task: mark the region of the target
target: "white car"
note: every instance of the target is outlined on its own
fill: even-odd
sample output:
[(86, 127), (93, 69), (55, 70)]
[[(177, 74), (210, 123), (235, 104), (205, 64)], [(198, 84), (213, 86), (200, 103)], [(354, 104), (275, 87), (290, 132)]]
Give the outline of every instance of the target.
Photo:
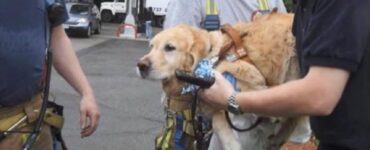
[(107, 22), (109, 22), (115, 19), (121, 22), (124, 18), (126, 15), (126, 11), (127, 1), (125, 0), (115, 0), (112, 2), (105, 2), (101, 3), (101, 9), (100, 7), (101, 17), (102, 21)]

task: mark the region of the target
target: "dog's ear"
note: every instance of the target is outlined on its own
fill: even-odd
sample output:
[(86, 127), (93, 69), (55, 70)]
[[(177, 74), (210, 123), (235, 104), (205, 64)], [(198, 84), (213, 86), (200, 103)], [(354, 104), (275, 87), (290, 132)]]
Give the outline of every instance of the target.
[(207, 31), (200, 29), (195, 28), (191, 28), (190, 30), (193, 36), (192, 46), (191, 46), (189, 51), (192, 56), (194, 57), (194, 61), (195, 63), (201, 59), (201, 58), (205, 58), (208, 54), (210, 50), (210, 39)]

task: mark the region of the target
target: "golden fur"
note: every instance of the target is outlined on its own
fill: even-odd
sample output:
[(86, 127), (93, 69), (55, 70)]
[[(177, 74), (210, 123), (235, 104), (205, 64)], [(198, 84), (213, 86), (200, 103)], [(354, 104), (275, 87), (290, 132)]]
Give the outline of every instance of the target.
[[(238, 79), (238, 85), (242, 91), (255, 90), (259, 90), (278, 85), (298, 77), (298, 70), (294, 45), (294, 38), (291, 32), (292, 21), (293, 17), (291, 14), (284, 14), (272, 13), (265, 16), (256, 16), (253, 22), (249, 23), (239, 23), (232, 27), (238, 31), (242, 37), (243, 47), (247, 51), (249, 59), (252, 60), (253, 64), (240, 60), (234, 62), (222, 61), (215, 69), (220, 72), (230, 72)], [(176, 111), (180, 111), (188, 108), (192, 97), (188, 95), (183, 96), (179, 93), (184, 84), (183, 82), (179, 81), (173, 76), (176, 69), (192, 71), (199, 60), (203, 58), (216, 56), (222, 47), (232, 41), (226, 34), (222, 34), (220, 31), (208, 32), (204, 30), (183, 25), (178, 26), (162, 31), (153, 38), (150, 43), (151, 48), (150, 52), (141, 58), (138, 65), (140, 76), (144, 78), (161, 80), (164, 92), (168, 98), (174, 102), (179, 101), (179, 105), (174, 108), (168, 107)], [(223, 145), (224, 149), (277, 149), (289, 136), (296, 125), (298, 118), (275, 118), (271, 117), (259, 126), (275, 126), (270, 129), (278, 132), (272, 131), (266, 131), (265, 135), (257, 135), (253, 130), (247, 134), (251, 139), (257, 141), (252, 145), (243, 145), (243, 142), (238, 142), (225, 120), (223, 114), (208, 107), (204, 107), (209, 112), (213, 115), (213, 125), (215, 133), (218, 134)], [(171, 97), (178, 97), (172, 100)], [(254, 142), (246, 142), (250, 144)]]

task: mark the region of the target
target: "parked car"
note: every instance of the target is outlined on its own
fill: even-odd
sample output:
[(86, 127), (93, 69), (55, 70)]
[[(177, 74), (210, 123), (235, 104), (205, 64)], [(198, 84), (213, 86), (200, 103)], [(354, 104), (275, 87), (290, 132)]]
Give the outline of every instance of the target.
[(67, 33), (76, 33), (81, 35), (85, 37), (90, 37), (93, 33), (98, 34), (101, 32), (101, 22), (99, 9), (94, 4), (90, 3), (67, 3), (66, 6), (69, 16), (69, 18), (66, 23), (63, 24), (64, 28)]
[(106, 22), (110, 22), (116, 20), (114, 21), (121, 22), (125, 19), (126, 13), (127, 1), (125, 0), (114, 0), (110, 2), (103, 2), (102, 1), (100, 10), (102, 17), (102, 21)]

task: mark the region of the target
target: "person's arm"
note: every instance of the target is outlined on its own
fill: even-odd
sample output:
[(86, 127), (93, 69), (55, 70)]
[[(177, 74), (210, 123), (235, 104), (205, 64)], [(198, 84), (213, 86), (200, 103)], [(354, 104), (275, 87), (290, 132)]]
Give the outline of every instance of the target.
[[(310, 115), (328, 115), (333, 111), (341, 96), (351, 72), (355, 72), (361, 64), (365, 49), (367, 48), (370, 35), (369, 27), (370, 23), (370, 19), (368, 19), (370, 1), (353, 0), (350, 4), (345, 0), (322, 0), (315, 3), (315, 12), (310, 12), (311, 16), (308, 20), (309, 25), (305, 26), (300, 25), (296, 27), (297, 33), (301, 33), (303, 27), (305, 32), (297, 41), (301, 40), (299, 47), (301, 58), (309, 68), (302, 67), (302, 72), (308, 72), (303, 79), (290, 82), (266, 90), (251, 92), (244, 92), (237, 95), (237, 101), (245, 112), (252, 112), (261, 114), (277, 116)], [(217, 84), (205, 91), (204, 95), (207, 100), (226, 108), (226, 98), (231, 95), (232, 90), (227, 82), (217, 73)], [(296, 19), (303, 19), (301, 12), (296, 12)]]
[(53, 51), (53, 63), (55, 68), (62, 77), (81, 95), (80, 110), (80, 114), (81, 136), (84, 137), (91, 135), (96, 129), (98, 125), (100, 114), (95, 98), (93, 91), (88, 81), (81, 68), (78, 60), (74, 50), (73, 50), (71, 42), (66, 34), (62, 25), (58, 25), (52, 29), (51, 43), (51, 47)]
[[(289, 82), (285, 84), (268, 89), (259, 91), (243, 92), (237, 94), (236, 99), (237, 102), (240, 106), (243, 112), (249, 112), (271, 116), (289, 116), (312, 115), (329, 115), (334, 109), (340, 98), (349, 77), (349, 72), (342, 69), (338, 69), (334, 68), (313, 66), (314, 67), (310, 67), (309, 73), (302, 79)], [(218, 73), (216, 73), (216, 83), (211, 88), (204, 90), (203, 95), (204, 98), (212, 103), (216, 104), (221, 108), (226, 109), (227, 105), (227, 98), (232, 94), (233, 90), (229, 82), (228, 82)]]

